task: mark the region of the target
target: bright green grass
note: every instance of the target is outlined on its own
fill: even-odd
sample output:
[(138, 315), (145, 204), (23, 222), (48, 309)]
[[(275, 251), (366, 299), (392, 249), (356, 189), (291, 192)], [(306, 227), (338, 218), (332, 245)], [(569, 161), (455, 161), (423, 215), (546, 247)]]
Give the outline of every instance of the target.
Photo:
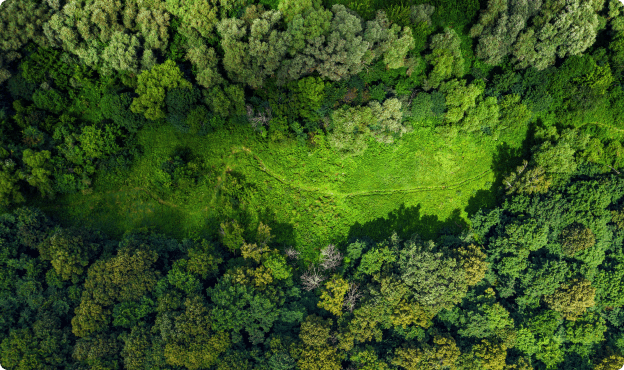
[[(446, 222), (464, 228), (469, 201), (485, 207), (492, 198), (475, 197), (478, 191), (489, 190), (494, 180), (491, 161), (501, 142), (467, 135), (442, 135), (422, 126), (390, 146), (371, 141), (365, 153), (360, 157), (342, 158), (332, 152), (320, 135), (316, 137), (317, 145), (313, 148), (267, 142), (245, 128), (223, 130), (200, 137), (180, 133), (170, 126), (143, 129), (139, 135), (139, 141), (146, 151), (124, 175), (101, 174), (91, 193), (63, 196), (39, 206), (67, 223), (97, 227), (114, 236), (119, 236), (128, 230), (151, 229), (179, 238), (200, 235), (227, 208), (231, 207), (230, 195), (235, 194), (248, 214), (248, 223), (256, 226), (258, 221), (268, 222), (272, 226), (278, 242), (293, 244), (311, 258), (317, 249), (331, 242), (343, 242), (351, 236), (385, 237), (395, 229), (404, 234), (419, 232), (425, 237), (432, 237)], [(206, 180), (185, 195), (159, 190), (154, 181), (164, 160), (179, 147), (188, 147), (211, 168)], [(524, 136), (520, 134), (519, 141), (510, 145), (518, 147)]]

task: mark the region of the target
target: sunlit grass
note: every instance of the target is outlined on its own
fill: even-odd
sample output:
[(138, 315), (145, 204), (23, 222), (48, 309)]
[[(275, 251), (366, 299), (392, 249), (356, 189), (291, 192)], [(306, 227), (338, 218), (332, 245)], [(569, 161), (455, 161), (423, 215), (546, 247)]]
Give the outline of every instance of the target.
[[(428, 221), (445, 220), (454, 214), (466, 219), (468, 202), (480, 202), (488, 206), (489, 199), (474, 199), (479, 190), (489, 190), (493, 182), (492, 159), (499, 143), (487, 137), (436, 133), (432, 128), (418, 128), (392, 145), (381, 144), (371, 141), (366, 152), (358, 157), (340, 157), (331, 150), (321, 137), (316, 137), (316, 147), (303, 147), (295, 144), (269, 142), (243, 128), (219, 131), (200, 137), (180, 133), (168, 126), (144, 128), (139, 135), (139, 143), (144, 147), (144, 155), (136, 160), (130, 171), (122, 174), (102, 174), (97, 180), (91, 193), (62, 196), (39, 206), (68, 222), (100, 228), (116, 237), (129, 230), (149, 229), (180, 238), (202, 234), (224, 204), (222, 186), (231, 186), (227, 180), (235, 175), (241, 188), (237, 190), (245, 200), (250, 222), (266, 221), (270, 214), (277, 234), (287, 229), (291, 239), (281, 241), (295, 244), (300, 250), (310, 253), (326, 243), (345, 241), (355, 223), (363, 224), (387, 216), (401, 207), (419, 207), (420, 215), (429, 215)], [(183, 196), (173, 191), (168, 193), (156, 187), (154, 179), (164, 160), (180, 147), (190, 148), (194, 156), (202, 159), (211, 170), (207, 175), (208, 179)], [(435, 231), (435, 221), (428, 230)]]

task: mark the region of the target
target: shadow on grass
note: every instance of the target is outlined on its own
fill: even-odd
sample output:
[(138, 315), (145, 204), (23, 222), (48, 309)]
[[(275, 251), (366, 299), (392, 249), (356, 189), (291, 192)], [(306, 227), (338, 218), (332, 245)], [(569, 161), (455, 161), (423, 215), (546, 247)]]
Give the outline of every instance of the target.
[(468, 204), (464, 209), (470, 218), (481, 209), (485, 209), (492, 208), (502, 201), (505, 195), (505, 189), (503, 185), (504, 178), (522, 164), (524, 159), (530, 160), (530, 149), (534, 140), (533, 136), (535, 129), (534, 123), (529, 127), (529, 131), (520, 148), (514, 148), (504, 142), (498, 145), (497, 150), (493, 157), (491, 168), (494, 174), (495, 179), (488, 190), (478, 190), (475, 195), (469, 199)]
[(422, 213), (421, 205), (407, 207), (403, 203), (401, 206), (384, 217), (380, 217), (371, 221), (361, 224), (357, 222), (351, 227), (348, 236), (348, 240), (352, 241), (356, 239), (366, 239), (376, 241), (380, 241), (389, 237), (395, 231), (401, 239), (406, 239), (416, 233), (424, 239), (436, 239), (441, 235), (458, 234), (467, 229), (468, 225), (462, 217), (459, 209), (455, 209), (450, 216), (445, 220), (441, 220), (435, 215), (427, 215)]

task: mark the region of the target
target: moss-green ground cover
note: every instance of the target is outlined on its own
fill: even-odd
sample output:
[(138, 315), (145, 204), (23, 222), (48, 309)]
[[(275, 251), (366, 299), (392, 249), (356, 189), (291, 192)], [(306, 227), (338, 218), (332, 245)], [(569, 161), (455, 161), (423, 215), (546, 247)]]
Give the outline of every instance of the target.
[[(427, 238), (439, 230), (444, 220), (452, 227), (464, 227), (469, 203), (474, 207), (486, 205), (493, 199), (484, 195), (494, 180), (492, 160), (503, 140), (496, 141), (487, 136), (456, 135), (437, 132), (431, 127), (419, 127), (390, 146), (371, 141), (365, 153), (358, 157), (342, 158), (331, 151), (322, 136), (315, 136), (315, 147), (270, 142), (242, 127), (214, 132), (202, 137), (179, 133), (172, 127), (164, 125), (159, 127), (143, 128), (138, 139), (145, 152), (135, 162), (130, 170), (121, 174), (104, 174), (99, 177), (90, 193), (61, 196), (50, 202), (40, 202), (38, 206), (65, 221), (99, 228), (112, 235), (118, 236), (129, 230), (151, 228), (176, 237), (198, 236), (230, 217), (245, 218), (251, 229), (259, 221), (268, 222), (279, 241), (295, 241), (297, 248), (312, 256), (315, 250), (330, 242), (341, 242), (352, 236), (384, 236), (392, 232), (388, 227), (404, 233), (420, 232)], [(203, 175), (194, 186), (182, 190), (180, 185), (164, 186), (162, 164), (181, 148), (189, 148), (192, 158), (205, 164)], [(400, 225), (392, 222), (399, 212), (402, 216)], [(521, 146), (519, 141), (508, 145), (514, 147)]]

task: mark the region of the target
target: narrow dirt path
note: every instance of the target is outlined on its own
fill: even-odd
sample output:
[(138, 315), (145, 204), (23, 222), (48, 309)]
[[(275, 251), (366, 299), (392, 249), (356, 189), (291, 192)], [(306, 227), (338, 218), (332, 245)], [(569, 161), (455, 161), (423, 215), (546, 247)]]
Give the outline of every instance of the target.
[(475, 176), (458, 182), (453, 184), (446, 185), (415, 187), (395, 189), (388, 189), (364, 191), (360, 191), (348, 193), (344, 193), (337, 191), (323, 189), (316, 187), (305, 186), (300, 184), (296, 184), (292, 181), (286, 180), (281, 176), (268, 168), (261, 159), (248, 148), (242, 147), (242, 149), (237, 150), (233, 148), (231, 158), (234, 154), (243, 153), (248, 154), (253, 156), (257, 163), (257, 169), (263, 172), (287, 186), (296, 188), (304, 191), (321, 193), (321, 194), (346, 198), (360, 196), (389, 195), (399, 193), (405, 193), (405, 194), (439, 190), (453, 190), (464, 185), (480, 179), (493, 171), (491, 169), (483, 172)]

